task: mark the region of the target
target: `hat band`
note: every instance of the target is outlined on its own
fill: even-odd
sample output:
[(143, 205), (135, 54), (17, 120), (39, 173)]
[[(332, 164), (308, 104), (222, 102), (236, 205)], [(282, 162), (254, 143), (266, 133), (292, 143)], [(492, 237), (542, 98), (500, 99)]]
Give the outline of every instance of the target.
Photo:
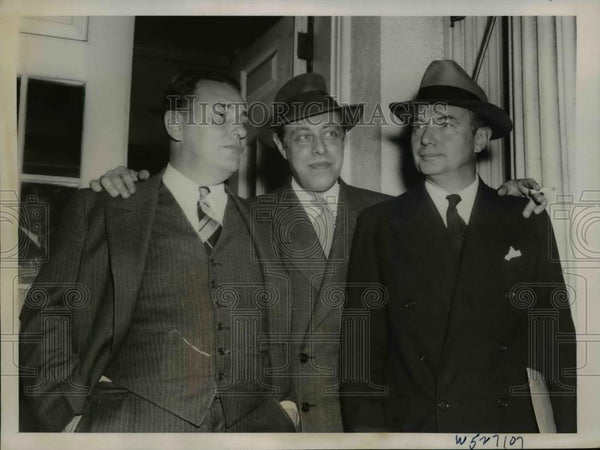
[(341, 108), (334, 98), (320, 91), (307, 91), (299, 94), (293, 98), (283, 101), (275, 101), (272, 106), (273, 110), (273, 121), (277, 124), (282, 124), (330, 111), (336, 110)]
[(483, 99), (471, 92), (458, 87), (446, 85), (433, 85), (431, 86), (420, 87), (416, 101), (431, 100), (438, 101), (442, 100), (453, 101), (463, 101), (468, 100), (472, 101), (487, 102), (487, 99)]

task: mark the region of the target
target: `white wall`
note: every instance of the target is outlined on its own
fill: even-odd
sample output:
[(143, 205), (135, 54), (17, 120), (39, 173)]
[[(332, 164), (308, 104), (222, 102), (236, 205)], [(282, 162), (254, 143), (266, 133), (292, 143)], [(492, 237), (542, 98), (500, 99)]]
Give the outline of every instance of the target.
[[(343, 101), (351, 103), (366, 102), (365, 115), (366, 119), (382, 114), (369, 124), (366, 120), (364, 125), (357, 126), (349, 133), (342, 176), (347, 182), (360, 187), (397, 195), (407, 190), (402, 170), (403, 162), (402, 154), (409, 148), (402, 148), (398, 139), (403, 127), (390, 122), (390, 114), (388, 106), (391, 102), (411, 99), (416, 94), (423, 72), (432, 60), (443, 58), (445, 53), (443, 22), (442, 17), (364, 17), (356, 16), (351, 18), (351, 28), (348, 73), (343, 73), (348, 95), (341, 95)], [(410, 158), (407, 164), (413, 165)]]
[(352, 37), (350, 75), (350, 103), (366, 103), (364, 109), (365, 125), (359, 124), (348, 135), (346, 162), (351, 166), (347, 168), (348, 181), (363, 188), (379, 191), (381, 187), (381, 129), (378, 123), (367, 123), (378, 113), (376, 109), (380, 99), (381, 73), (380, 32), (381, 17), (357, 17), (352, 19), (351, 28)]
[[(416, 95), (422, 75), (429, 64), (435, 59), (443, 59), (445, 46), (443, 28), (443, 19), (439, 17), (382, 17), (381, 22), (381, 102), (386, 110), (390, 102), (408, 100)], [(406, 187), (401, 176), (403, 160), (402, 153), (410, 150), (406, 148), (400, 148), (397, 140), (402, 128), (393, 124), (383, 125), (381, 132), (381, 190), (387, 194), (397, 195), (405, 191)], [(413, 164), (409, 158), (407, 164)]]
[(86, 55), (86, 104), (84, 112), (84, 128), (81, 179), (81, 186), (87, 186), (90, 179), (95, 177), (120, 164), (127, 164), (127, 153), (131, 76), (134, 29), (134, 17), (92, 17), (90, 25), (90, 48)]
[(88, 41), (79, 41), (27, 34), (19, 34), (18, 72), (31, 77), (40, 77), (53, 78), (84, 82), (86, 87), (83, 130), (80, 186), (87, 187), (89, 180), (120, 164), (126, 164), (127, 158), (128, 125), (134, 26), (134, 17), (106, 17), (96, 16), (89, 19), (88, 34)]

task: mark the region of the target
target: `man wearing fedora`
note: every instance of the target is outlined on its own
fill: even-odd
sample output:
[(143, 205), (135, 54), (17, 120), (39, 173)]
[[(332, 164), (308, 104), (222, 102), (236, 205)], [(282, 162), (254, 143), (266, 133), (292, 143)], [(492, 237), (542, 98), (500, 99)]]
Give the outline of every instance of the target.
[[(287, 316), (281, 317), (277, 339), (286, 343), (288, 365), (277, 371), (283, 391), (289, 391), (289, 399), (299, 411), (299, 430), (306, 432), (338, 432), (343, 430), (338, 390), (339, 382), (340, 324), (351, 244), (358, 215), (367, 208), (392, 197), (383, 194), (351, 186), (340, 179), (346, 134), (361, 118), (362, 110), (359, 105), (339, 105), (328, 93), (324, 78), (320, 74), (310, 73), (296, 76), (284, 84), (276, 94), (269, 124), (262, 130), (261, 139), (272, 144), (289, 163), (292, 177), (283, 187), (252, 200), (253, 215), (256, 222), (270, 221), (272, 242), (279, 264), (291, 281), (292, 307)], [(91, 184), (98, 191), (101, 185), (112, 195), (129, 196), (135, 189), (133, 181), (137, 173), (120, 166)], [(516, 193), (529, 190), (527, 184), (504, 184), (506, 192)], [(544, 209), (545, 200), (536, 194), (537, 212)], [(525, 210), (529, 214), (536, 205), (532, 202)]]
[[(340, 391), (345, 429), (351, 431), (458, 432), (534, 432), (543, 431), (576, 432), (576, 397), (574, 329), (560, 263), (549, 257), (557, 251), (549, 216), (544, 213), (526, 221), (521, 214), (524, 199), (497, 196), (476, 174), (476, 158), (490, 140), (507, 136), (513, 127), (505, 111), (489, 103), (484, 92), (455, 61), (434, 61), (425, 71), (416, 101), (390, 104), (391, 111), (399, 117), (412, 121), (412, 150), (416, 167), (425, 176), (425, 182), (400, 196), (365, 210), (358, 219), (348, 273), (348, 285), (381, 285), (381, 301), (369, 300), (362, 289), (349, 289), (342, 327), (342, 367), (350, 367), (357, 376), (345, 380)], [(540, 408), (535, 408), (529, 384), (537, 381), (546, 387), (551, 425), (540, 428)]]
[(290, 385), (290, 398), (299, 408), (301, 430), (305, 432), (343, 432), (338, 392), (340, 319), (343, 306), (343, 290), (346, 279), (350, 247), (357, 217), (363, 209), (392, 197), (383, 194), (351, 186), (340, 179), (346, 134), (360, 119), (362, 110), (359, 105), (340, 105), (328, 94), (324, 78), (318, 74), (310, 73), (296, 76), (283, 85), (275, 96), (271, 121), (263, 132), (263, 139), (271, 140), (284, 159), (288, 161), (293, 176), (284, 186), (253, 201), (255, 217), (262, 217), (265, 211), (271, 224), (275, 251), (290, 275), (293, 307), (287, 323), (289, 366), (286, 372)]

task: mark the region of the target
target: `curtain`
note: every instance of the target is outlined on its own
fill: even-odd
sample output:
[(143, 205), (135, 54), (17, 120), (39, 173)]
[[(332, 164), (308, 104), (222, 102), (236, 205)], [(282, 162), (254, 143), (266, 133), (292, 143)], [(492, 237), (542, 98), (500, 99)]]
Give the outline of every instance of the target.
[(575, 165), (576, 141), (575, 137), (576, 115), (576, 16), (565, 17), (548, 16), (544, 17), (510, 17), (509, 22), (509, 62), (511, 102), (511, 115), (514, 125), (511, 141), (511, 175), (518, 178), (527, 177), (536, 179), (542, 186), (555, 189), (546, 194), (550, 204), (549, 211), (552, 218), (560, 254), (564, 262), (571, 257), (572, 246), (568, 220), (554, 213), (573, 200), (575, 181)]
[[(448, 21), (446, 25), (446, 50), (445, 54), (446, 58), (453, 59), (467, 71), (467, 73), (472, 74), (483, 42), (486, 29), (490, 18), (486, 16), (468, 16), (452, 25)], [(476, 81), (486, 93), (490, 102), (505, 109), (504, 97), (503, 45), (502, 38), (502, 21), (498, 19), (491, 34), (488, 47), (484, 57), (479, 75)], [(483, 181), (493, 187), (498, 187), (508, 178), (505, 145), (506, 138), (491, 141), (486, 151), (478, 159), (477, 170)]]
[(544, 186), (556, 188), (555, 195), (569, 192), (569, 166), (568, 149), (574, 149), (576, 53), (576, 17), (510, 17), (510, 50), (511, 114), (514, 124), (514, 131), (512, 135), (512, 175), (516, 177), (533, 177)]

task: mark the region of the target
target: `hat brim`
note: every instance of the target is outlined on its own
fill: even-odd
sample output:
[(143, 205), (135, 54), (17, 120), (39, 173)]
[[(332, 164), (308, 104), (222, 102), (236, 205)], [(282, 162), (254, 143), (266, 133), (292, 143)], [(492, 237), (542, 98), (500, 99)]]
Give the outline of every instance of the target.
[(463, 100), (431, 99), (423, 100), (415, 99), (417, 100), (402, 102), (394, 102), (389, 105), (391, 112), (397, 117), (402, 120), (402, 124), (410, 124), (413, 119), (413, 111), (416, 106), (429, 104), (444, 103), (448, 105), (461, 107), (470, 110), (479, 115), (492, 130), (491, 140), (508, 136), (513, 127), (511, 119), (505, 111), (493, 104), (476, 100)]
[(347, 131), (354, 127), (362, 118), (364, 111), (364, 104), (354, 104), (350, 105), (340, 105), (324, 108), (311, 108), (287, 117), (283, 121), (275, 122), (272, 117), (266, 126), (260, 128), (258, 135), (258, 139), (265, 145), (274, 146), (273, 137), (274, 132), (281, 126), (329, 112), (338, 112), (341, 117), (341, 126)]

